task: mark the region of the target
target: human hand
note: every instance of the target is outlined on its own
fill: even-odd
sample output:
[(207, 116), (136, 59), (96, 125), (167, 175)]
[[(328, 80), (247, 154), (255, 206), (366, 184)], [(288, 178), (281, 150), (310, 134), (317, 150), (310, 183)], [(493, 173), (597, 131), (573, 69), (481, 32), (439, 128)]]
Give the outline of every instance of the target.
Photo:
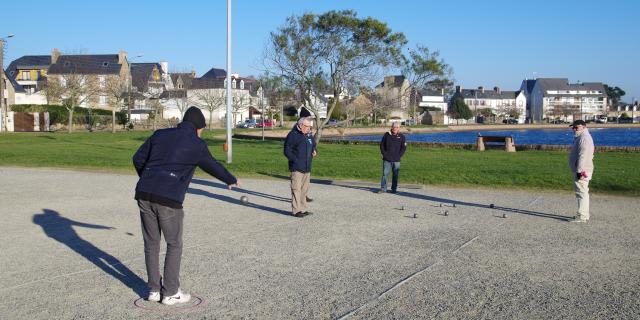
[(231, 190), (235, 185), (235, 187), (239, 187), (241, 186), (240, 181), (241, 180), (237, 180), (235, 184), (230, 184), (228, 185), (228, 189)]
[(317, 154), (316, 150), (313, 150), (312, 152), (312, 156), (315, 157)]

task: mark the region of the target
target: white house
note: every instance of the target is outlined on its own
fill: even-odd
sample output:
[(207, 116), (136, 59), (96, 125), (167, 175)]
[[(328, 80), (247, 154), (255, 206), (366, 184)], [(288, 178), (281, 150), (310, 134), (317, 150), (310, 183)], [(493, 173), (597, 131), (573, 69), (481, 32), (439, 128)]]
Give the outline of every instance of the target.
[(527, 102), (525, 94), (522, 90), (514, 91), (504, 91), (496, 86), (491, 90), (487, 90), (481, 86), (476, 89), (464, 89), (460, 86), (456, 86), (456, 91), (452, 98), (453, 99), (461, 97), (476, 117), (482, 114), (484, 109), (489, 109), (493, 115), (503, 118), (512, 118), (516, 119), (518, 123), (524, 123), (526, 118), (526, 106)]
[(560, 119), (567, 121), (572, 121), (577, 119), (592, 120), (598, 115), (607, 115), (607, 96), (603, 84), (599, 82), (583, 83), (570, 84), (567, 78), (541, 78), (533, 80), (524, 80), (521, 87), (529, 90), (529, 113), (530, 117), (533, 122), (541, 122), (545, 120)]

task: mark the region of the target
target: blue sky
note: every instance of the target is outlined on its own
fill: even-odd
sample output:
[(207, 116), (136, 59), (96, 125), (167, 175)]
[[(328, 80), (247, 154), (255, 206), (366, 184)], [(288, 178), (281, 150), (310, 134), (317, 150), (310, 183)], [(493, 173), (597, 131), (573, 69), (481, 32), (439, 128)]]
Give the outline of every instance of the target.
[[(329, 10), (354, 9), (361, 17), (370, 16), (387, 23), (393, 31), (405, 33), (412, 47), (421, 44), (440, 51), (442, 58), (453, 67), (456, 83), (466, 88), (499, 86), (505, 90), (517, 90), (524, 77), (566, 77), (572, 82), (601, 82), (623, 88), (627, 93), (623, 101), (640, 100), (640, 12), (640, 2), (631, 0), (594, 1), (590, 0), (488, 1), (459, 0), (455, 1), (406, 0), (384, 1), (360, 0), (280, 0), (265, 1), (233, 0), (233, 72), (244, 76), (261, 74), (261, 55), (269, 34), (283, 24), (286, 17), (307, 12), (321, 13)], [(137, 62), (168, 61), (173, 72), (195, 69), (199, 76), (212, 67), (226, 67), (226, 0), (138, 1), (113, 0), (109, 1), (50, 1), (34, 0), (27, 6), (19, 1), (4, 1), (0, 6), (0, 36), (15, 34), (8, 42), (5, 64), (23, 55), (50, 54), (52, 48), (58, 48), (64, 53), (114, 53), (124, 49), (131, 56), (144, 54)]]

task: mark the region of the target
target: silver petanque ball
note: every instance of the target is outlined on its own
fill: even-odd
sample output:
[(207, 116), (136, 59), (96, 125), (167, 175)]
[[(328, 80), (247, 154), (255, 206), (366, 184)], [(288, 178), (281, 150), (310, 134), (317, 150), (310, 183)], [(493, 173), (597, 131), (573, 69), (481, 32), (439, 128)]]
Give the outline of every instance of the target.
[(249, 200), (247, 196), (242, 196), (241, 195), (240, 200), (243, 204), (245, 204), (249, 203)]

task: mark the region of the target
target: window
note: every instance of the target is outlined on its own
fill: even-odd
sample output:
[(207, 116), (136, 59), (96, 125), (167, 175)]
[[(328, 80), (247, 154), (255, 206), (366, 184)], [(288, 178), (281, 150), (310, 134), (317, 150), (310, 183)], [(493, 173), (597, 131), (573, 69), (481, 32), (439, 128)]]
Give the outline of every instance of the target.
[(65, 85), (66, 87), (66, 79), (64, 77), (60, 77), (60, 85), (64, 87)]
[(31, 76), (30, 71), (22, 71), (22, 80), (31, 80)]
[(244, 90), (244, 82), (242, 79), (240, 82), (240, 89)]
[(103, 64), (103, 67), (108, 67), (109, 66), (109, 62), (103, 62), (102, 66)]
[(107, 96), (103, 95), (99, 96), (99, 104), (103, 104), (101, 105), (107, 104)]
[(102, 89), (103, 88), (106, 86), (106, 77), (104, 76), (99, 76), (99, 85)]
[(235, 89), (236, 87), (236, 80), (234, 80), (236, 79), (232, 80), (232, 89)]
[(42, 74), (40, 70), (39, 70), (37, 71), (36, 72), (36, 80), (40, 80), (42, 78)]

